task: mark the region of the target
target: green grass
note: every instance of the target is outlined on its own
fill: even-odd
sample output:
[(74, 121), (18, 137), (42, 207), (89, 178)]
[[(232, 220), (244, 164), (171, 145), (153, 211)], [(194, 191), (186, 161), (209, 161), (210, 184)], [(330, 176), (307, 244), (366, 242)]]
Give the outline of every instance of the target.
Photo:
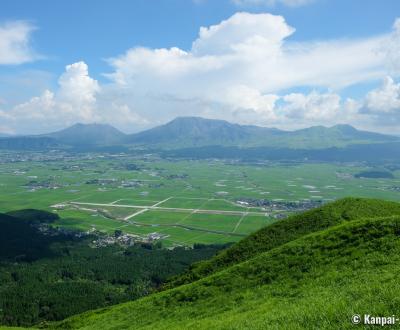
[(310, 233), (326, 229), (332, 226), (336, 225), (356, 219), (366, 217), (370, 218), (379, 216), (400, 215), (400, 203), (377, 200), (372, 200), (351, 198), (347, 198), (326, 205), (320, 208), (308, 211), (276, 222), (254, 233), (230, 248), (222, 252), (212, 259), (194, 265), (188, 272), (171, 283), (170, 285), (176, 285), (190, 282), (201, 278), (229, 266), (246, 260), (256, 255), (274, 248)]
[(212, 230), (217, 231), (233, 232), (235, 226), (242, 216), (223, 215), (215, 214), (199, 214), (195, 213), (190, 215), (190, 216), (179, 223), (181, 224), (195, 228), (199, 228)]
[(243, 234), (250, 234), (258, 230), (259, 229), (271, 224), (276, 221), (276, 220), (263, 216), (258, 216), (248, 215), (242, 220), (237, 228), (236, 232)]
[[(265, 236), (265, 230), (278, 224), (269, 226), (232, 247), (247, 251), (237, 260), (228, 262), (214, 273), (187, 284), (154, 294), (139, 300), (75, 316), (59, 323), (49, 325), (49, 328), (70, 329), (263, 329), (355, 329), (350, 319), (353, 314), (392, 315), (397, 313), (400, 300), (400, 205), (376, 200), (345, 199), (324, 208), (288, 219), (280, 230), (287, 233), (288, 238), (278, 234), (275, 238)], [(264, 237), (262, 251), (253, 248), (261, 245), (258, 234)], [(311, 229), (318, 223), (322, 223), (316, 230)]]
[(111, 233), (123, 224), (116, 220), (111, 220), (100, 215), (93, 216), (88, 213), (79, 211), (61, 211), (59, 213), (61, 217), (59, 220), (55, 221), (53, 225), (66, 228), (72, 229), (76, 229), (86, 231), (94, 228), (100, 231)]
[(173, 213), (166, 212), (155, 210), (149, 210), (132, 218), (133, 221), (141, 223), (149, 224), (172, 225), (178, 223), (184, 219), (184, 218), (189, 216), (191, 212)]

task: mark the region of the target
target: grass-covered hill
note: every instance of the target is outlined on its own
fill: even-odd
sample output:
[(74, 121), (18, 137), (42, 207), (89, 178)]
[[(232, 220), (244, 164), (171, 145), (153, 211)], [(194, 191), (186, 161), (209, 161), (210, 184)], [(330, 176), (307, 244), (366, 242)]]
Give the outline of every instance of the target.
[(355, 199), (345, 199), (315, 210), (298, 215), (265, 228), (207, 262), (193, 267), (192, 273), (196, 275), (199, 269), (204, 272), (200, 279), (184, 277), (183, 282), (193, 282), (179, 286), (177, 279), (174, 283), (175, 287), (135, 301), (75, 316), (59, 323), (47, 325), (51, 328), (68, 329), (288, 329), (354, 329), (351, 319), (352, 314), (392, 315), (397, 312), (400, 300), (400, 204), (375, 200)]
[(379, 200), (347, 198), (329, 204), (288, 218), (272, 224), (258, 231), (222, 252), (213, 258), (193, 265), (188, 272), (172, 280), (172, 281), (165, 286), (169, 288), (182, 284), (191, 282), (232, 265), (246, 260), (257, 255), (275, 248), (308, 234), (326, 229), (333, 226), (359, 218), (370, 218), (381, 216), (400, 215), (400, 203), (390, 202)]

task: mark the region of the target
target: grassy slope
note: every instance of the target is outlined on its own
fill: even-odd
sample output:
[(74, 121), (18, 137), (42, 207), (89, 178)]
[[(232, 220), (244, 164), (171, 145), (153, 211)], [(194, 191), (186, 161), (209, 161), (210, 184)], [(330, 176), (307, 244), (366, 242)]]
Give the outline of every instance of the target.
[[(248, 260), (227, 267), (223, 270), (195, 282), (156, 294), (140, 300), (76, 316), (50, 327), (62, 328), (111, 329), (146, 328), (150, 329), (191, 328), (195, 329), (216, 328), (231, 329), (260, 328), (310, 329), (353, 328), (350, 319), (351, 315), (367, 313), (385, 315), (395, 313), (400, 302), (400, 238), (400, 216), (387, 216), (399, 212), (398, 204), (367, 200), (347, 200), (336, 203), (340, 216), (326, 221), (332, 227), (311, 234), (293, 235), (289, 225), (286, 232), (292, 239), (288, 242), (281, 239), (269, 244), (270, 248), (251, 257), (247, 253)], [(294, 228), (303, 232), (308, 219), (314, 219), (309, 211), (303, 215), (303, 223), (296, 217), (298, 223)], [(331, 204), (319, 212), (329, 216), (335, 215)], [(361, 218), (351, 221), (345, 221), (354, 218), (358, 214)], [(373, 219), (369, 217), (387, 215)]]
[(372, 218), (377, 216), (400, 215), (400, 204), (396, 203), (379, 200), (354, 198), (347, 198), (326, 205), (320, 208), (315, 209), (293, 216), (270, 225), (254, 233), (228, 249), (223, 251), (213, 258), (193, 265), (189, 271), (182, 275), (174, 279), (166, 285), (166, 288), (170, 288), (197, 280), (231, 265), (244, 261), (256, 255), (270, 250), (288, 242), (310, 233), (319, 231), (338, 224), (360, 218)]

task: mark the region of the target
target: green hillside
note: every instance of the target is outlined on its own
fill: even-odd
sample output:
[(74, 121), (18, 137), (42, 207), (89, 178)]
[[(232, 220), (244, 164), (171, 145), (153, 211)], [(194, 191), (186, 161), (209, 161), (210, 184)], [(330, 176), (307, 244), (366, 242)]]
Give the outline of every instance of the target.
[(211, 329), (349, 329), (354, 327), (350, 319), (353, 314), (391, 315), (396, 312), (400, 302), (400, 238), (400, 205), (395, 203), (360, 199), (345, 199), (317, 210), (304, 213), (263, 229), (209, 262), (212, 274), (191, 283), (157, 293), (136, 301), (75, 316), (60, 323), (47, 325), (51, 328), (68, 329)]
[(189, 283), (229, 266), (246, 260), (257, 255), (280, 246), (286, 243), (308, 234), (326, 229), (327, 228), (333, 226), (359, 218), (370, 218), (381, 216), (400, 215), (400, 203), (377, 200), (354, 198), (347, 198), (326, 205), (280, 221), (266, 227), (254, 233), (213, 258), (193, 265), (188, 272), (167, 284), (165, 288), (170, 288), (182, 284)]

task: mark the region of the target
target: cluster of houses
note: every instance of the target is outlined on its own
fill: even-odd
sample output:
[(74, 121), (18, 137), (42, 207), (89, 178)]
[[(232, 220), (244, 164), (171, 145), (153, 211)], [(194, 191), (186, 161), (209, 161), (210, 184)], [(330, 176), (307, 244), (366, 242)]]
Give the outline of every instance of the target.
[[(55, 236), (62, 235), (75, 238), (83, 238), (91, 236), (96, 238), (91, 242), (93, 247), (98, 248), (116, 244), (126, 247), (132, 246), (136, 244), (141, 244), (143, 243), (152, 244), (160, 240), (168, 237), (168, 235), (163, 234), (155, 232), (151, 233), (141, 236), (133, 234), (128, 233), (124, 233), (118, 230), (115, 231), (114, 235), (110, 235), (102, 233), (97, 230), (93, 227), (87, 231), (80, 231), (63, 227), (58, 227), (52, 226), (47, 223), (36, 223), (32, 224), (39, 232), (48, 236)], [(61, 204), (58, 205), (61, 207)]]
[(310, 209), (321, 206), (325, 202), (322, 200), (308, 200), (292, 201), (278, 200), (258, 199), (252, 198), (241, 198), (236, 200), (236, 204), (245, 207), (259, 207), (266, 211), (276, 211), (295, 212), (302, 211)]
[(136, 244), (147, 243), (153, 243), (161, 239), (168, 237), (169, 236), (159, 233), (155, 232), (142, 236), (116, 231), (114, 235), (100, 235), (97, 239), (92, 241), (93, 245), (97, 248), (116, 244), (127, 247), (132, 246)]
[(119, 181), (116, 179), (112, 178), (108, 179), (104, 179), (100, 178), (101, 179), (91, 179), (86, 181), (85, 184), (102, 185), (100, 186), (110, 185), (114, 185)]
[(35, 191), (41, 189), (58, 189), (64, 186), (57, 182), (49, 179), (46, 180), (39, 181), (37, 180), (31, 180), (27, 183), (24, 186), (30, 191)]
[(51, 150), (47, 152), (31, 151), (25, 150), (22, 152), (5, 151), (3, 149), (1, 152), (0, 163), (4, 164), (7, 163), (17, 163), (34, 161), (35, 162), (42, 162), (57, 161), (64, 160), (67, 156), (65, 152), (55, 151), (57, 150)]

